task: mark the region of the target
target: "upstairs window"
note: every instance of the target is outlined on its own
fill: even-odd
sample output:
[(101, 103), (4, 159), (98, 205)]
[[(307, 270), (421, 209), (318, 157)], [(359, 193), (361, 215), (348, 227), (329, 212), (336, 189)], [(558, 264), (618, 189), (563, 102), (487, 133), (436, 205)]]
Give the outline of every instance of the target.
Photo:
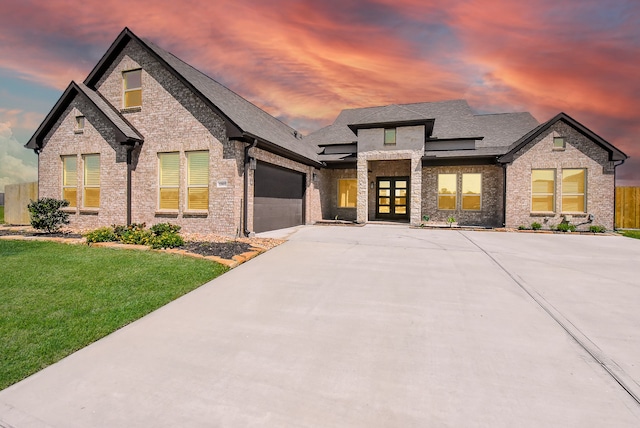
[(553, 149), (556, 150), (564, 150), (566, 146), (565, 138), (563, 137), (554, 137), (553, 142)]
[(84, 155), (84, 172), (83, 195), (83, 207), (88, 208), (99, 208), (100, 204), (100, 155), (96, 154), (92, 155)]
[(396, 128), (388, 128), (384, 130), (384, 144), (387, 145), (395, 145), (396, 143)]
[(462, 210), (470, 210), (477, 211), (481, 210), (481, 200), (482, 178), (482, 174), (478, 173), (471, 173), (467, 174), (462, 174)]
[(357, 205), (357, 179), (338, 179), (338, 208), (355, 208)]
[(539, 169), (537, 170), (532, 170), (531, 210), (533, 212), (555, 212), (555, 169)]
[(562, 212), (575, 213), (582, 213), (586, 212), (586, 200), (585, 196), (586, 192), (586, 178), (585, 169), (562, 169)]
[(77, 156), (73, 155), (73, 156), (62, 156), (63, 167), (62, 188), (62, 199), (69, 201), (69, 207), (77, 207)]
[(123, 72), (124, 99), (123, 106), (124, 108), (141, 107), (142, 103), (142, 98), (141, 69), (140, 69)]
[(84, 130), (85, 124), (85, 118), (86, 117), (78, 115), (80, 116), (76, 116), (75, 130), (81, 132)]
[(158, 206), (160, 210), (178, 210), (179, 206), (179, 175), (180, 164), (178, 151), (170, 153), (158, 153), (159, 163), (159, 202)]
[(457, 205), (457, 174), (438, 174), (438, 210), (455, 210)]
[(208, 210), (209, 178), (209, 151), (197, 151), (195, 152), (187, 152), (187, 210), (198, 210), (200, 211)]

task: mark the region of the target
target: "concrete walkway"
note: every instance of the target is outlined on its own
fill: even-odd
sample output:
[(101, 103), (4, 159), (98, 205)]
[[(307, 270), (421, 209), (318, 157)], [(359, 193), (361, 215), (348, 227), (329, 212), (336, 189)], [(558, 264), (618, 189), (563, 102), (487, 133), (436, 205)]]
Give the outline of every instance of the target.
[(364, 227), (301, 227), (291, 233), (288, 242), (246, 263), (184, 297), (0, 393), (0, 427), (211, 427), (460, 427), (640, 427), (640, 405), (632, 396), (640, 380), (640, 342), (639, 279), (640, 241), (620, 237), (555, 235), (411, 229), (405, 226), (368, 225)]

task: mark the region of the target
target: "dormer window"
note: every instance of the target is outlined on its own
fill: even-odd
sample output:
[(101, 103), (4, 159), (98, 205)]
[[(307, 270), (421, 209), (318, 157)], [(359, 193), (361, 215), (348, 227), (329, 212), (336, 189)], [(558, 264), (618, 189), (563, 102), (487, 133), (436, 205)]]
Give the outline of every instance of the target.
[(565, 150), (566, 146), (565, 138), (563, 137), (554, 137), (553, 142), (553, 149), (556, 150)]
[(122, 106), (125, 108), (130, 108), (141, 107), (142, 103), (141, 71), (140, 69), (123, 72), (124, 101)]
[(395, 145), (396, 143), (396, 128), (387, 128), (385, 129), (384, 138), (384, 144), (387, 145)]
[(80, 115), (75, 117), (75, 132), (77, 133), (81, 133), (84, 131), (85, 123), (85, 117)]

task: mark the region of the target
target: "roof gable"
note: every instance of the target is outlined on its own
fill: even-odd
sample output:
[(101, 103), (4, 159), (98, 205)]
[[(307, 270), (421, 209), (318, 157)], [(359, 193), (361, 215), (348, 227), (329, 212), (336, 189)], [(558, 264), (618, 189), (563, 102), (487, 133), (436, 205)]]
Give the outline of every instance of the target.
[(79, 96), (82, 97), (92, 105), (98, 113), (102, 115), (113, 128), (115, 132), (117, 142), (123, 144), (127, 144), (144, 141), (143, 136), (117, 111), (97, 93), (91, 90), (83, 84), (78, 84), (72, 81), (30, 139), (24, 147), (36, 150), (41, 149), (45, 137), (53, 127), (62, 114), (75, 98)]
[(522, 137), (512, 145), (507, 153), (498, 159), (500, 163), (508, 163), (513, 161), (517, 152), (519, 151), (536, 138), (550, 129), (557, 122), (562, 121), (577, 131), (608, 152), (610, 161), (626, 160), (628, 156), (605, 140), (565, 113), (561, 112), (550, 120), (536, 127)]
[(213, 79), (148, 40), (139, 38), (126, 27), (120, 34), (86, 79), (85, 83), (88, 87), (93, 88), (112, 63), (129, 42), (133, 40), (141, 46), (208, 106), (225, 121), (227, 132), (230, 137), (250, 141), (258, 139), (258, 146), (308, 164), (319, 165), (316, 153), (317, 147), (306, 143), (300, 137), (298, 132)]

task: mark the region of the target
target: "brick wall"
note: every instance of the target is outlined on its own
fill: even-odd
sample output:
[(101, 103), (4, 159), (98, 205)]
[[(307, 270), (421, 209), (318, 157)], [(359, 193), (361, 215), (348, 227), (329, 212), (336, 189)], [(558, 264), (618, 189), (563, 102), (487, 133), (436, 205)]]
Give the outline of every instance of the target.
[[(573, 215), (572, 224), (587, 222), (587, 214), (592, 214), (594, 218), (593, 225), (602, 225), (611, 230), (614, 225), (614, 179), (612, 163), (608, 161), (608, 153), (576, 130), (561, 121), (553, 125), (549, 132), (539, 136), (516, 154), (515, 159), (507, 168), (507, 198), (506, 223), (507, 227), (529, 226), (533, 222), (540, 222), (545, 229), (562, 222), (561, 201), (561, 173), (563, 168), (585, 168), (587, 172), (587, 212), (583, 215)], [(555, 209), (553, 214), (531, 214), (531, 173), (532, 169), (556, 169)], [(553, 136), (564, 136), (566, 143), (565, 151), (553, 150)], [(578, 229), (587, 229), (589, 224), (578, 226)]]
[[(98, 91), (114, 106), (122, 107), (122, 71), (142, 68), (142, 108), (123, 110), (123, 115), (144, 137), (144, 144), (134, 151), (132, 179), (132, 222), (146, 222), (149, 226), (162, 221), (181, 225), (186, 232), (216, 233), (231, 236), (239, 235), (242, 203), (243, 144), (227, 139), (224, 121), (212, 112), (210, 108), (141, 47), (135, 41), (131, 41), (117, 58), (96, 86)], [(186, 206), (186, 151), (209, 150), (209, 208), (207, 213), (189, 213)], [(158, 156), (159, 152), (180, 152), (181, 203), (177, 212), (161, 212), (158, 208)]]
[[(445, 166), (423, 167), (422, 215), (428, 215), (432, 221), (445, 222), (449, 216), (453, 216), (459, 225), (469, 225), (495, 227), (503, 225), (503, 196), (504, 180), (502, 167), (493, 165), (480, 165), (476, 166)], [(482, 173), (481, 204), (481, 211), (476, 211), (461, 210), (462, 173)], [(457, 206), (455, 210), (438, 210), (438, 174), (446, 174), (457, 174)]]
[(321, 193), (322, 207), (322, 214), (324, 219), (335, 219), (337, 217), (341, 220), (355, 221), (357, 216), (357, 208), (338, 208), (338, 180), (343, 179), (357, 179), (357, 170), (353, 167), (348, 169), (329, 169), (323, 170), (322, 179), (322, 189)]

